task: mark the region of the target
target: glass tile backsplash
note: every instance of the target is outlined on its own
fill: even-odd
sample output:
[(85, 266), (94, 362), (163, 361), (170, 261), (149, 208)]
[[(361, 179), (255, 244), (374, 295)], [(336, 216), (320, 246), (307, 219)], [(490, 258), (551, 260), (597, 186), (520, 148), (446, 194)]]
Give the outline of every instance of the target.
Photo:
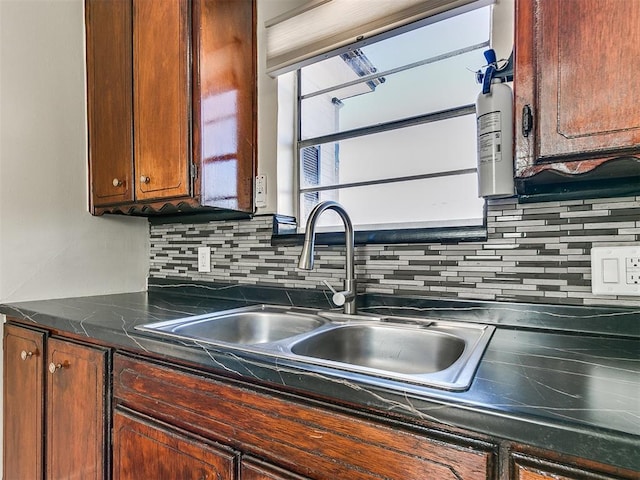
[[(640, 242), (640, 196), (623, 198), (518, 204), (515, 199), (489, 201), (487, 222), (488, 239), (483, 242), (371, 245), (356, 247), (356, 274), (360, 292), (451, 298), (582, 305), (640, 306), (640, 297), (594, 296), (591, 292), (590, 250), (592, 246), (623, 245)], [(235, 283), (296, 288), (326, 289), (322, 281), (327, 280), (336, 287), (340, 286), (344, 275), (344, 246), (317, 246), (314, 271), (301, 271), (296, 267), (301, 247), (271, 247), (272, 216), (267, 215), (248, 220), (233, 220), (204, 223), (151, 225), (150, 278)], [(210, 273), (198, 273), (197, 268), (197, 250), (198, 246), (210, 246), (212, 252)]]

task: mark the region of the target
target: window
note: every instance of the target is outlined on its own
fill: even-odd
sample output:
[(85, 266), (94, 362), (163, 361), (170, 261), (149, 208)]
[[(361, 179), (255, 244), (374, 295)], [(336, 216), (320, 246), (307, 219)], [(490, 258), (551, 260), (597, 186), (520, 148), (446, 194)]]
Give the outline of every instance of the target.
[[(484, 201), (477, 195), (475, 99), (480, 88), (475, 79), (475, 72), (486, 63), (482, 53), (489, 47), (491, 17), (490, 6), (485, 6), (404, 32), (378, 41), (354, 46), (347, 51), (303, 67), (297, 71), (298, 93), (298, 224), (302, 229), (312, 207), (320, 201), (331, 199), (340, 202), (350, 214), (356, 230), (378, 230), (483, 225)], [(342, 224), (337, 216), (326, 214), (319, 219), (328, 231)]]

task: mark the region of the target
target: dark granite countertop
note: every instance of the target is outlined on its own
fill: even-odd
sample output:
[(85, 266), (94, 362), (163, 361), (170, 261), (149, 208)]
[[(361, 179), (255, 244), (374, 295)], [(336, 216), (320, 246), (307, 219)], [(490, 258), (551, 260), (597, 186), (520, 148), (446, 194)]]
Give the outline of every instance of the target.
[(470, 389), (461, 393), (382, 381), (364, 382), (357, 378), (341, 378), (324, 369), (307, 370), (303, 365), (240, 353), (194, 342), (160, 340), (133, 330), (136, 325), (191, 316), (257, 303), (272, 303), (329, 308), (324, 293), (262, 287), (198, 284), (180, 285), (157, 281), (146, 292), (13, 303), (0, 306), (0, 312), (34, 325), (93, 339), (124, 350), (150, 354), (199, 366), (205, 370), (293, 391), (408, 419), (424, 419), (624, 468), (640, 471), (640, 308), (571, 307), (390, 297), (371, 295), (362, 295), (360, 311), (425, 316), (488, 323), (497, 326)]

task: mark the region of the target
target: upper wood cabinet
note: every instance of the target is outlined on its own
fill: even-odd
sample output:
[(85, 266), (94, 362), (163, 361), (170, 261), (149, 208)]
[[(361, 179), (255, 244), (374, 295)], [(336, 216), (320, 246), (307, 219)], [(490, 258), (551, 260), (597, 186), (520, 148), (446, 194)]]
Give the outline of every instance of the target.
[(515, 142), (517, 162), (517, 176), (521, 178), (532, 177), (544, 171), (578, 174), (588, 172), (613, 159), (637, 156), (640, 152), (640, 77), (637, 72), (640, 60), (640, 3), (636, 0), (516, 0), (515, 81)]
[(90, 209), (93, 214), (118, 213), (149, 215), (220, 209), (252, 212), (256, 149), (256, 72), (255, 5), (253, 0), (86, 0), (89, 157), (90, 187)]

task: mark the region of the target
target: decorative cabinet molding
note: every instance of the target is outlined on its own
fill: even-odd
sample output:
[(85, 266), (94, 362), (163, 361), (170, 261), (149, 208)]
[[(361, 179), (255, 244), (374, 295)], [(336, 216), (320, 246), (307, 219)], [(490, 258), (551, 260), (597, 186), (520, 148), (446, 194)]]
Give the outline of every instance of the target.
[(253, 182), (256, 165), (256, 49), (254, 0), (174, 0), (168, 1), (128, 0), (113, 2), (85, 0), (86, 11), (90, 208), (92, 214), (118, 213), (148, 216), (225, 210), (253, 213)]

